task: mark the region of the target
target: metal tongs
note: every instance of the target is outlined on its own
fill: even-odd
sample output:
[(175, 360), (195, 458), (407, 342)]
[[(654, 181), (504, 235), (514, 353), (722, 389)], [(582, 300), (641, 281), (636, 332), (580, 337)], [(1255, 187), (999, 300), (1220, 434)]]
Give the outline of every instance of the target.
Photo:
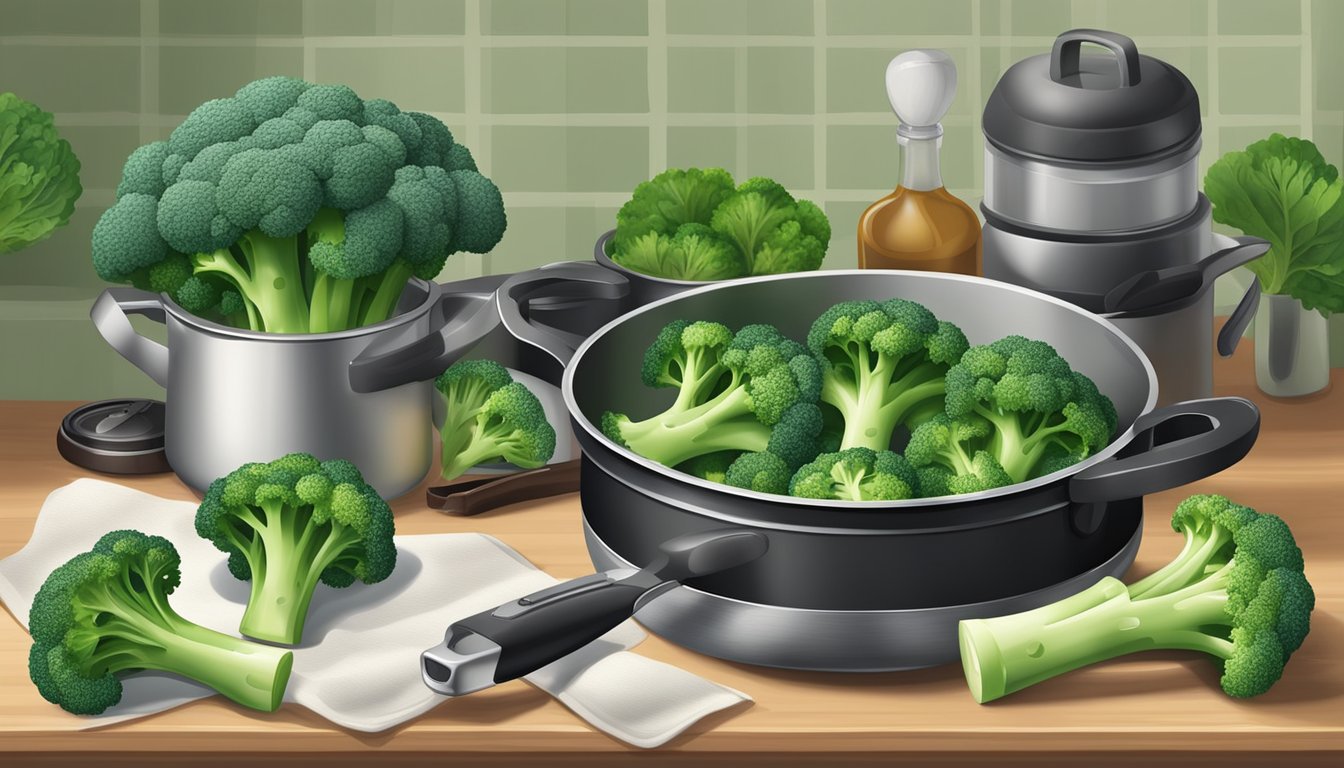
[(546, 498), (578, 491), (580, 460), (575, 459), (532, 469), (499, 474), (468, 474), (460, 476), (447, 484), (428, 488), (426, 492), (426, 502), (429, 507), (457, 516), (471, 516), (511, 504)]

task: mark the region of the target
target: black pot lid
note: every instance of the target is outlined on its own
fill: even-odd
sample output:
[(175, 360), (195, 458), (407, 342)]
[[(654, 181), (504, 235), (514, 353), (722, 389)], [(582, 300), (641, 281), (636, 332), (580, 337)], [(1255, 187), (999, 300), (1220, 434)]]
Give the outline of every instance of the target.
[(58, 450), (65, 459), (76, 465), (99, 472), (118, 474), (146, 474), (170, 471), (164, 449), (165, 404), (161, 401), (144, 399), (119, 399), (90, 403), (75, 409), (64, 417), (57, 435)]
[[(1188, 78), (1176, 68), (1156, 58), (1139, 54), (1133, 41), (1126, 36), (1101, 30), (1075, 29), (1058, 36), (1050, 53), (1028, 58), (1008, 68), (987, 100), (983, 118), (984, 136), (1003, 150), (1032, 156), (1085, 162), (1135, 160), (1179, 150), (1200, 136), (1201, 122), (1198, 95)], [(1111, 49), (1104, 55), (1080, 55), (1083, 41)]]

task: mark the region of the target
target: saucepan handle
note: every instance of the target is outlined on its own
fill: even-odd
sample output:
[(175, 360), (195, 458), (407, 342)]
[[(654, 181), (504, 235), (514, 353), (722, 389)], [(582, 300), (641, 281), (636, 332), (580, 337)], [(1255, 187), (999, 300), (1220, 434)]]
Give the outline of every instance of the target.
[(159, 323), (164, 323), (166, 315), (159, 294), (133, 288), (118, 287), (105, 289), (96, 300), (90, 311), (90, 316), (96, 329), (115, 350), (162, 387), (168, 387), (169, 350), (166, 346), (140, 335), (131, 324), (128, 315), (139, 314)]
[(1069, 480), (1068, 493), (1073, 502), (1106, 502), (1138, 497), (1184, 485), (1205, 478), (1233, 465), (1247, 454), (1258, 436), (1261, 415), (1252, 401), (1236, 397), (1223, 397), (1182, 402), (1160, 408), (1139, 418), (1134, 425), (1135, 440), (1141, 450), (1129, 455), (1100, 463), (1080, 471)]
[(522, 343), (523, 368), (554, 384), (559, 384), (565, 367), (585, 336), (538, 323), (530, 317), (530, 302), (542, 298), (554, 302), (557, 298), (584, 299), (582, 306), (575, 305), (571, 311), (587, 313), (584, 324), (594, 329), (624, 312), (630, 284), (623, 275), (590, 262), (560, 262), (516, 275), (502, 285), (496, 295), (498, 309), (504, 328)]
[(449, 627), (443, 642), (422, 653), (422, 678), (429, 688), (445, 695), (460, 696), (527, 675), (587, 645), (629, 618), (645, 602), (684, 580), (722, 571), (760, 558), (769, 547), (766, 535), (750, 530), (724, 529), (683, 535), (662, 543), (658, 557), (644, 569), (624, 568), (573, 579), (457, 621)]

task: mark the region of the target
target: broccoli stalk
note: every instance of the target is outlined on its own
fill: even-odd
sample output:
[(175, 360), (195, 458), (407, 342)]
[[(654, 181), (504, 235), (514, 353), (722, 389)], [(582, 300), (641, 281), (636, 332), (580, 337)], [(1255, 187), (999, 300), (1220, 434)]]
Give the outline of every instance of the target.
[(237, 703), (262, 711), (273, 711), (280, 705), (292, 666), (292, 652), (255, 644), (202, 627), (181, 617), (167, 601), (180, 582), (180, 559), (174, 546), (164, 538), (122, 529), (104, 535), (89, 552), (81, 553), (52, 572), (34, 597), (29, 622), (34, 642), (29, 655), (30, 676), (44, 698), (75, 714), (99, 714), (121, 700), (123, 674), (141, 670), (155, 670), (181, 675), (212, 688)]
[(318, 582), (339, 588), (348, 586), (356, 580), (374, 584), (390, 576), (396, 561), (393, 518), (387, 504), (363, 480), (354, 465), (342, 460), (320, 462), (309, 454), (294, 453), (271, 462), (247, 464), (211, 484), (195, 518), (197, 533), (229, 555), (228, 568), (236, 578), (252, 581), (251, 595), (239, 629), (244, 636), (291, 645), (300, 642), (308, 609)]
[(1306, 638), (1315, 597), (1303, 574), (1303, 559), (1287, 525), (1279, 517), (1262, 514), (1216, 495), (1198, 495), (1182, 501), (1172, 516), (1172, 526), (1185, 535), (1185, 547), (1177, 558), (1153, 574), (1129, 586), (1110, 576), (1074, 596), (1041, 608), (1005, 617), (962, 621), (959, 630), (963, 666), (973, 697), (982, 704), (1077, 668), (1133, 652), (1157, 649), (1201, 651), (1217, 660), (1222, 667), (1221, 688), (1231, 697), (1251, 697), (1265, 692), (1280, 678), (1287, 660)]
[(735, 334), (720, 323), (676, 321), (666, 326), (646, 352), (641, 372), (645, 385), (677, 388), (676, 400), (662, 412), (639, 422), (617, 412), (605, 412), (601, 423), (604, 434), (638, 454), (672, 467), (701, 455), (723, 451), (758, 452), (772, 450), (794, 467), (816, 454), (806, 435), (814, 440), (822, 424), (815, 404), (821, 380), (816, 362), (802, 346), (782, 336), (778, 330), (768, 325), (745, 326)]

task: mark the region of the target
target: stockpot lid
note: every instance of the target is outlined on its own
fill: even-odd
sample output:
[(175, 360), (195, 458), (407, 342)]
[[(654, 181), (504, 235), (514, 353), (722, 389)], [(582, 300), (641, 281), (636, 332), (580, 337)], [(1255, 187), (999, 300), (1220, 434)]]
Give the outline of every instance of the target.
[[(1021, 60), (1006, 71), (990, 95), (982, 118), (985, 138), (1003, 150), (1042, 158), (1086, 162), (1138, 160), (1179, 150), (1198, 138), (1201, 128), (1199, 97), (1189, 79), (1174, 67), (1158, 59), (1139, 54), (1133, 41), (1124, 35), (1101, 30), (1075, 28), (1058, 36), (1051, 52)], [(1110, 49), (1103, 55), (1082, 55), (1080, 50), (1084, 41)]]

